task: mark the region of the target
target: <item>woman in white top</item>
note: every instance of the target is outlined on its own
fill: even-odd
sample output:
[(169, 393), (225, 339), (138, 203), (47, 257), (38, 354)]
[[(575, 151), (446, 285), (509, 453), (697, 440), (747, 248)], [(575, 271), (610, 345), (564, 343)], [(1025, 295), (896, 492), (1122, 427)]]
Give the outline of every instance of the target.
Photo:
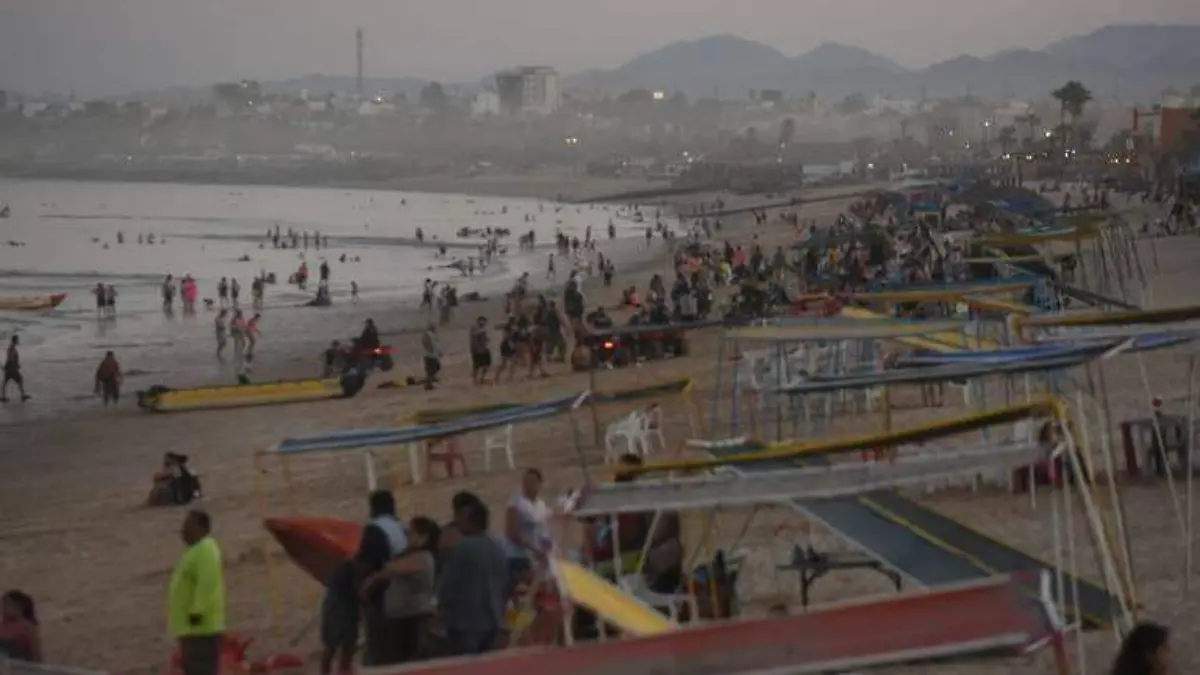
[(504, 545), (508, 555), (511, 574), (510, 581), (510, 591), (516, 588), (522, 581), (526, 581), (532, 566), (533, 557), (541, 557), (547, 552), (549, 545), (549, 535), (547, 524), (550, 511), (539, 495), (544, 478), (538, 469), (531, 468), (524, 473), (521, 490), (509, 501), (506, 511)]

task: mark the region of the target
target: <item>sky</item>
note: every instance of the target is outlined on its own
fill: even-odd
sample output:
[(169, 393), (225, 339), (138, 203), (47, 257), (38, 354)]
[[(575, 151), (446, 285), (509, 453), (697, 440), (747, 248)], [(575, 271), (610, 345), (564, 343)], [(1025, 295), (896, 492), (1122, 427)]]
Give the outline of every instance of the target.
[(1113, 23), (1200, 23), (1200, 2), (1189, 0), (628, 0), (0, 0), (0, 88), (30, 93), (74, 91), (80, 97), (119, 94), (178, 85), (196, 86), (237, 79), (281, 79), (313, 73), (354, 74), (355, 66), (354, 29), (364, 28), (366, 76), (415, 76), (452, 81), (474, 81), (498, 69), (519, 64), (547, 64), (567, 73), (590, 68), (613, 68), (639, 54), (677, 40), (729, 32), (797, 55), (827, 40), (861, 46), (916, 68), (964, 53), (985, 56), (1010, 47), (1040, 48), (1053, 41)]

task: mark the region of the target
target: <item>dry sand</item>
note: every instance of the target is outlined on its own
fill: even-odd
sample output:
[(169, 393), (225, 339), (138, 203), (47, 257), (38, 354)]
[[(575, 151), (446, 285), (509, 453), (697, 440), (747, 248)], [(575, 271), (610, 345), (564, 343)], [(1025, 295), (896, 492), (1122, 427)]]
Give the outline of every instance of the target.
[[(141, 673), (164, 665), (171, 648), (165, 632), (165, 586), (182, 546), (177, 535), (183, 509), (148, 509), (141, 505), (163, 451), (187, 453), (203, 477), (208, 508), (226, 557), (230, 628), (257, 637), (261, 649), (315, 650), (317, 637), (310, 625), (322, 589), (292, 566), (272, 543), (265, 561), (260, 514), (305, 514), (361, 519), (365, 514), (365, 482), (361, 455), (352, 453), (297, 457), (291, 464), (292, 491), (284, 491), (280, 465), (268, 462), (263, 479), (272, 487), (264, 501), (257, 500), (252, 455), (284, 437), (350, 428), (387, 427), (415, 409), (502, 401), (542, 399), (587, 388), (587, 378), (552, 363), (549, 379), (529, 381), (521, 373), (511, 385), (476, 387), (470, 384), (465, 354), (465, 322), (478, 313), (469, 307), (443, 335), (445, 384), (434, 392), (368, 389), (355, 399), (267, 408), (157, 415), (127, 409), (105, 415), (93, 411), (6, 425), (0, 461), (0, 586), (28, 591), (38, 600), (47, 658), (52, 663)], [(1126, 487), (1141, 596), (1148, 616), (1170, 623), (1177, 632), (1175, 651), (1182, 673), (1200, 664), (1200, 648), (1189, 640), (1200, 627), (1195, 604), (1183, 596), (1179, 529), (1164, 485), (1151, 483)], [(740, 589), (752, 614), (763, 611), (762, 602), (796, 590), (795, 576), (774, 572), (793, 542), (810, 542), (822, 551), (850, 551), (844, 543), (780, 509), (764, 509), (742, 544), (752, 552)], [(940, 509), (1038, 556), (1051, 556), (1047, 498), (1031, 509), (1028, 499), (991, 490), (982, 493), (944, 492), (927, 498)], [(728, 417), (727, 401), (715, 421), (709, 415), (716, 365), (716, 332), (695, 333), (689, 357), (596, 374), (599, 389), (614, 389), (686, 375), (697, 379), (693, 400), (707, 427)], [(519, 426), (514, 433), (519, 466), (542, 468), (551, 494), (580, 485), (583, 479), (568, 417)], [(406, 513), (446, 518), (450, 496), (459, 489), (475, 490), (498, 508), (517, 486), (520, 474), (503, 468), (485, 474), (478, 453), (469, 456), (471, 475), (454, 480), (436, 478), (418, 487), (402, 485), (395, 488)], [(1193, 261), (1200, 255), (1200, 239), (1158, 241), (1155, 300), (1162, 305), (1195, 302)], [(1125, 358), (1107, 369), (1116, 418), (1144, 415), (1145, 401), (1134, 358)], [(817, 602), (888, 592), (888, 582), (869, 572), (832, 573), (814, 588)], [(1177, 350), (1145, 357), (1156, 394), (1183, 390), (1186, 358)], [(793, 239), (791, 228), (776, 220), (761, 228), (742, 216), (727, 222), (726, 236), (746, 240), (756, 233), (767, 248)], [(1018, 660), (942, 667), (938, 672), (1050, 672), (1049, 660), (1041, 656)], [(679, 399), (665, 399), (667, 438), (673, 446), (688, 437), (688, 407)], [(612, 305), (620, 284), (644, 283), (661, 265), (622, 271), (614, 289), (588, 288), (589, 300)], [(592, 474), (603, 479), (602, 448), (592, 446), (590, 415), (576, 415)], [(1085, 638), (1092, 670), (1112, 657), (1112, 634), (1096, 633)], [(881, 426), (878, 414), (839, 417), (833, 433)], [(717, 534), (728, 546), (745, 516), (745, 510), (724, 514)], [(845, 203), (832, 202), (804, 207), (800, 216), (828, 222)], [(897, 425), (953, 412), (940, 408), (896, 413)], [(399, 450), (383, 457), (384, 476), (404, 478)], [(312, 345), (296, 345), (295, 368), (309, 368)], [(623, 414), (624, 410), (600, 410), (601, 425)], [(418, 370), (414, 360), (399, 364), (398, 373)], [(492, 303), (484, 312), (496, 320), (500, 310)], [(471, 436), (464, 446), (475, 448), (483, 441)], [(279, 603), (272, 601), (271, 587), (279, 589)]]

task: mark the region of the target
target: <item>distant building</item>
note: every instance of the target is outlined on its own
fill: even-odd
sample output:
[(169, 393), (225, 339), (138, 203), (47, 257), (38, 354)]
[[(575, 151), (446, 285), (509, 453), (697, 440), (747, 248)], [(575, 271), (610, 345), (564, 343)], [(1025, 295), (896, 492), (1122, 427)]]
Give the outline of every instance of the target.
[(1160, 150), (1169, 151), (1184, 139), (1188, 133), (1200, 131), (1200, 126), (1193, 117), (1193, 109), (1189, 108), (1163, 107), (1148, 111), (1133, 110), (1133, 131), (1136, 136), (1147, 138), (1152, 146)]
[(476, 93), (471, 102), (471, 107), (472, 115), (476, 117), (485, 117), (491, 115), (499, 115), (501, 112), (500, 96), (495, 92), (486, 90), (481, 90)]
[(525, 66), (499, 72), (495, 76), (500, 112), (507, 115), (550, 115), (558, 110), (562, 101), (562, 92), (560, 79), (556, 69), (545, 66)]
[(776, 104), (782, 104), (784, 100), (784, 94), (782, 90), (774, 89), (763, 89), (758, 91), (758, 100), (762, 102)]

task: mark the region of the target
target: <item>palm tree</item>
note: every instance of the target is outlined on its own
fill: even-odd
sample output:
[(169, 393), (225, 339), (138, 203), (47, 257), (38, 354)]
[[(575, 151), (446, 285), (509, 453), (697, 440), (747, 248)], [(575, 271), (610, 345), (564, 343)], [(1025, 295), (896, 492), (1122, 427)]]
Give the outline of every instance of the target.
[[(1072, 80), (1053, 92), (1052, 96), (1060, 102), (1060, 125), (1066, 127), (1066, 117), (1070, 115), (1072, 126), (1079, 120), (1087, 103), (1093, 99), (1091, 92), (1080, 82)], [(1066, 146), (1064, 137), (1064, 151)]]

